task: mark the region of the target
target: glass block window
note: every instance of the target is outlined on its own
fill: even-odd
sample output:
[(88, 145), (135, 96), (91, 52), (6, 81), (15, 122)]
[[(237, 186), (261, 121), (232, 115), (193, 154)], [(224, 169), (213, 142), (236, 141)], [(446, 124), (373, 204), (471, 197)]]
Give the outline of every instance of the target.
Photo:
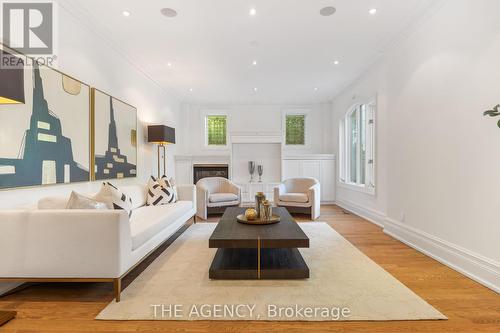
[(305, 145), (305, 115), (286, 115), (286, 145)]
[(206, 117), (206, 139), (207, 145), (212, 146), (227, 146), (227, 116), (223, 115), (210, 115)]

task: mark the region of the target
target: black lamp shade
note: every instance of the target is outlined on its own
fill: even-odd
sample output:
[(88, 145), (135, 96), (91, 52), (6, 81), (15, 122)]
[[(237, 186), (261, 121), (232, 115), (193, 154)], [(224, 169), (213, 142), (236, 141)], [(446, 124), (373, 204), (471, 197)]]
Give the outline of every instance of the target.
[(3, 50), (0, 50), (0, 104), (14, 104), (25, 103), (24, 84), (24, 60)]
[(148, 127), (148, 142), (154, 143), (171, 144), (175, 144), (175, 130), (174, 128), (163, 125), (151, 125), (149, 126)]

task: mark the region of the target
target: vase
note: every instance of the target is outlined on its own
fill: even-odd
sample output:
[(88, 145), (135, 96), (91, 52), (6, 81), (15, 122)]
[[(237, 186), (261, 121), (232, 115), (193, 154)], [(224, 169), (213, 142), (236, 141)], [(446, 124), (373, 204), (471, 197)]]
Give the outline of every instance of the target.
[(250, 176), (250, 182), (253, 182), (253, 175), (255, 171), (255, 162), (253, 161), (249, 161), (248, 164), (248, 170), (250, 174), (251, 178)]
[(262, 165), (258, 165), (257, 169), (259, 177), (259, 182), (262, 182), (262, 179), (261, 179), (263, 172), (263, 167)]
[(257, 192), (255, 196), (255, 208), (257, 212), (257, 217), (260, 217), (261, 211), (261, 206), (262, 202), (266, 200), (266, 197), (263, 192)]

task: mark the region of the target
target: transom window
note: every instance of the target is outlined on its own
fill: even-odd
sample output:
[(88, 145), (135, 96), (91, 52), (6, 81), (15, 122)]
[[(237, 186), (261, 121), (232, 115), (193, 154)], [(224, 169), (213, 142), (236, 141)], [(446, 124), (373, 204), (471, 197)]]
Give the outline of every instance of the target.
[(339, 151), (340, 181), (342, 184), (355, 186), (358, 189), (374, 194), (375, 186), (375, 162), (374, 158), (375, 136), (375, 102), (363, 104), (356, 104), (349, 110), (344, 118), (340, 121), (339, 130)]
[(286, 116), (285, 124), (286, 128), (286, 132), (285, 134), (286, 140), (286, 145), (305, 145), (305, 126), (306, 116), (303, 114), (290, 114)]
[(205, 117), (206, 133), (206, 142), (207, 146), (227, 146), (227, 115), (208, 115)]

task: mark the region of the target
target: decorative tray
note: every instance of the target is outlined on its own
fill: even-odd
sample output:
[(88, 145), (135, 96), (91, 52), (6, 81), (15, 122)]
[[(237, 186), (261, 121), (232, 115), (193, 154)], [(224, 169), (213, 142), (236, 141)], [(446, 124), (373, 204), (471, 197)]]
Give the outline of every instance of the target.
[(270, 220), (266, 220), (264, 221), (259, 218), (258, 218), (254, 220), (247, 220), (247, 219), (244, 214), (241, 214), (236, 217), (238, 222), (246, 224), (257, 225), (263, 225), (272, 224), (280, 222), (280, 216), (276, 215), (273, 215)]

